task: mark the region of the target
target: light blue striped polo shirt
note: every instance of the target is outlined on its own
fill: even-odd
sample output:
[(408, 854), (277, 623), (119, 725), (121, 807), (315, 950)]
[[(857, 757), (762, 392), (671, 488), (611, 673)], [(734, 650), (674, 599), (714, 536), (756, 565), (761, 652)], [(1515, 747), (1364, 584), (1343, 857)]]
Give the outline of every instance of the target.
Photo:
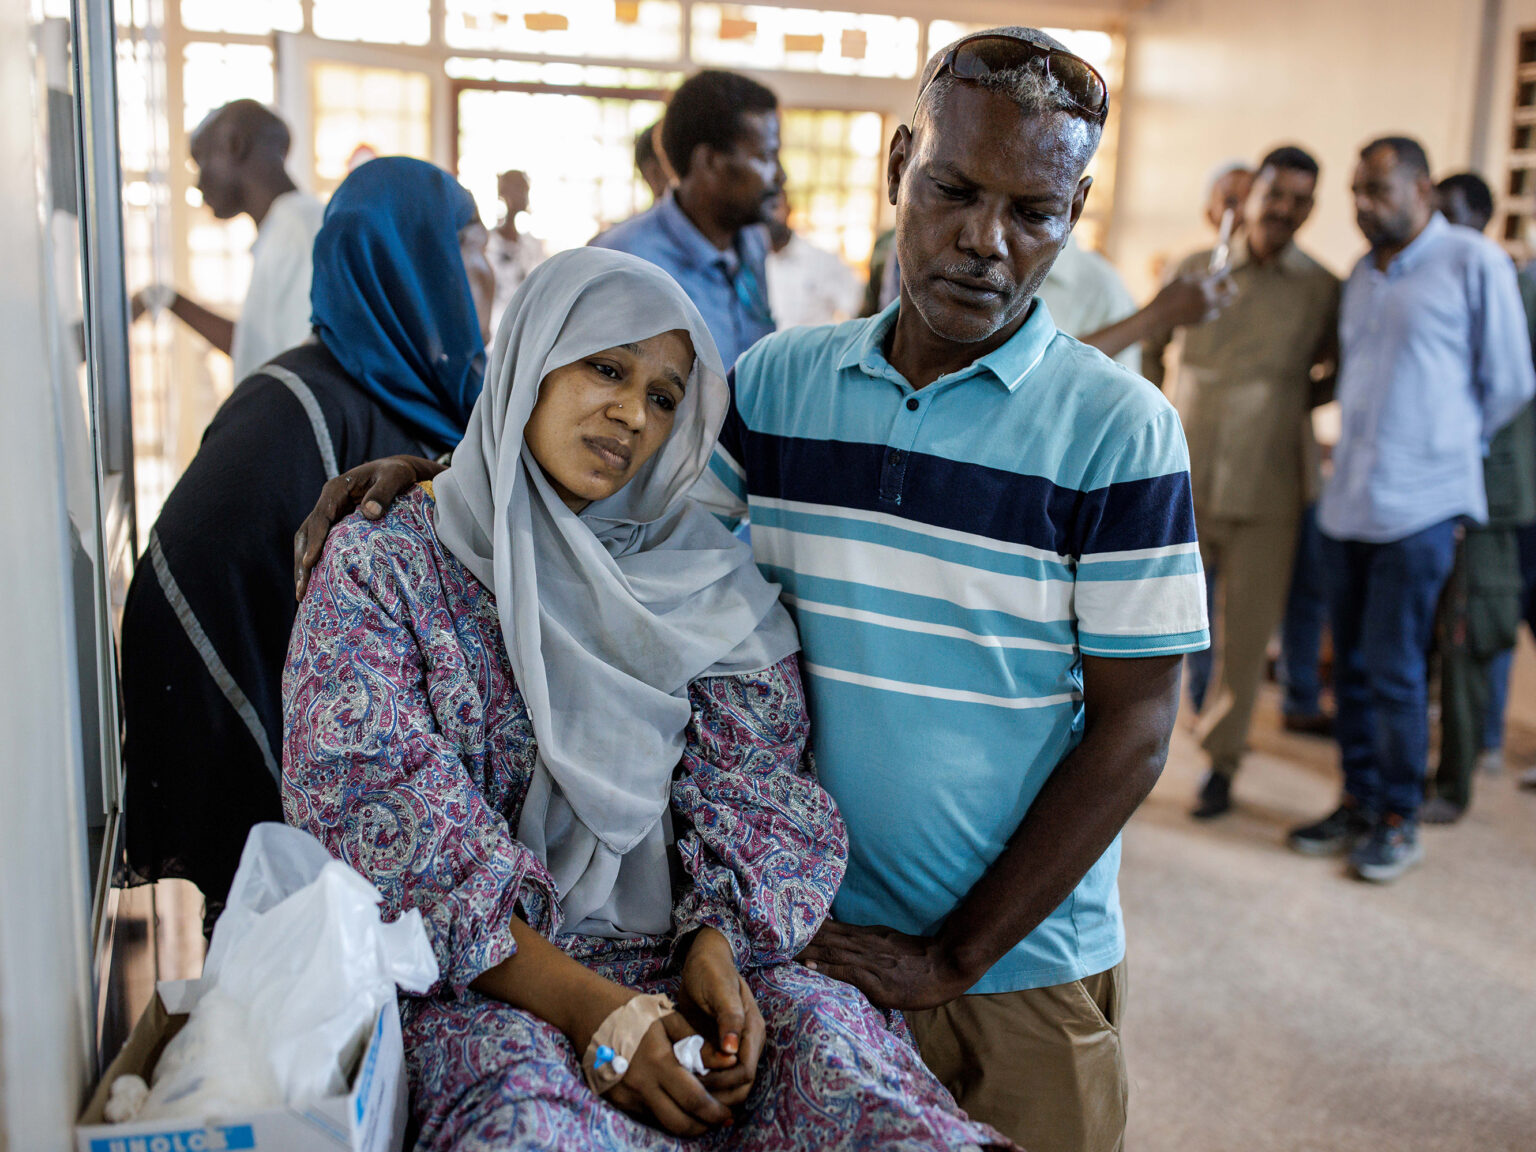
[[(1183, 434), (1177, 415), (1155, 387), (1057, 329), (1039, 300), (1007, 345), (916, 392), (882, 355), (898, 306), (872, 318), (770, 335), (744, 354), (734, 369), (733, 404), (710, 470), (695, 494), (725, 516), (750, 515), (752, 545), (763, 574), (779, 584), (800, 630), (817, 769), (847, 820), (852, 855), (833, 913), (842, 921), (932, 935), (1006, 846), (1042, 785), (1083, 734), (1081, 653), (1126, 658), (1206, 648), (1208, 633)], [(985, 994), (1064, 983), (1107, 969), (1123, 958), (1124, 938), (1116, 883), (1120, 850), (1117, 839), (1065, 902), (970, 989)]]

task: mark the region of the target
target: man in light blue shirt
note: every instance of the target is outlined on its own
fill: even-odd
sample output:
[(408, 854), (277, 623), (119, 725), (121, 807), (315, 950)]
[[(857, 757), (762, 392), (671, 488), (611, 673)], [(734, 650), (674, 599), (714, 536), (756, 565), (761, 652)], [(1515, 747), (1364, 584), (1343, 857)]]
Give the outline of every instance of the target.
[(779, 160), (779, 114), (775, 93), (743, 75), (708, 69), (689, 78), (674, 93), (660, 128), (660, 143), (678, 183), (649, 209), (595, 237), (590, 244), (637, 255), (663, 268), (677, 281), (699, 309), (727, 366), (760, 338), (776, 330), (767, 295), (765, 222), (786, 178)]
[(1186, 451), (1177, 414), (1153, 386), (1059, 331), (1036, 291), (1082, 211), (1107, 100), (1098, 74), (1038, 31), (1005, 28), (962, 40), (929, 61), (912, 126), (897, 130), (886, 172), (903, 275), (899, 300), (872, 318), (772, 335), (742, 355), (733, 374), (733, 406), (699, 496), (729, 518), (749, 513), (755, 558), (780, 586), (799, 629), (816, 767), (848, 823), (851, 859), (833, 914), (802, 959), (861, 988), (877, 1005), (905, 1011), (925, 1059), (966, 1110), (1035, 1152), (1112, 1152), (1123, 1145), (1127, 1078), (1117, 1030), (1124, 1010), (1124, 935), (1117, 891), (1120, 830), (1160, 773), (1177, 708), (1180, 656), (1209, 642)]
[(1417, 827), (1427, 768), (1427, 655), (1438, 598), (1450, 573), (1460, 521), (1487, 519), (1482, 462), (1490, 441), (1536, 392), (1529, 339), (1512, 261), (1498, 247), (1470, 229), (1452, 227), (1435, 209), (1427, 156), (1417, 141), (1391, 136), (1369, 144), (1361, 153), (1353, 184), (1358, 225), (1372, 246), (1345, 284), (1340, 322), (1342, 431), (1318, 513), (1330, 583), (1344, 796), (1338, 809), (1323, 820), (1292, 831), (1289, 845), (1308, 855), (1350, 850), (1350, 870), (1366, 880), (1388, 883), (1423, 858)]
[[(966, 1110), (1033, 1152), (1115, 1152), (1123, 1148), (1128, 1082), (1119, 1029), (1125, 1009), (1124, 935), (1117, 890), (1120, 830), (1161, 774), (1178, 705), (1181, 655), (1209, 642), (1185, 443), (1176, 412), (1153, 386), (1057, 330), (1037, 290), (1082, 212), (1109, 98), (1101, 75), (1037, 29), (1004, 28), (963, 38), (927, 62), (912, 123), (895, 132), (886, 169), (903, 277), (899, 300), (876, 317), (770, 335), (740, 358), (715, 458), (694, 494), (731, 520), (750, 512), (755, 557), (779, 584), (799, 626), (815, 768), (841, 808), (849, 833), (849, 867), (833, 913), (800, 959), (907, 1016), (925, 1060)], [(387, 501), (393, 482), (374, 469), (351, 472), (371, 500)]]

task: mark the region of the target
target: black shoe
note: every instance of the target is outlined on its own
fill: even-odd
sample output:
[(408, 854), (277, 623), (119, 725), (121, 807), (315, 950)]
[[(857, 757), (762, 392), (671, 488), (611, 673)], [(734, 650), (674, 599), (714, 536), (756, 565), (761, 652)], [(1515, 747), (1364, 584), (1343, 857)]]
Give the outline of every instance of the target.
[(1288, 732), (1326, 737), (1332, 736), (1334, 723), (1333, 717), (1325, 713), (1303, 714), (1287, 714), (1282, 717), (1282, 728)]
[(1357, 843), (1371, 832), (1376, 822), (1373, 817), (1353, 804), (1345, 803), (1320, 821), (1293, 829), (1288, 835), (1287, 844), (1293, 850), (1306, 855), (1315, 856), (1333, 855), (1353, 849)]
[(1442, 796), (1435, 796), (1427, 799), (1420, 809), (1418, 817), (1421, 822), (1426, 824), (1445, 825), (1455, 823), (1463, 816), (1465, 808)]
[(1231, 789), (1231, 776), (1212, 770), (1207, 774), (1200, 791), (1197, 804), (1190, 813), (1193, 818), (1202, 820), (1211, 819), (1226, 813), (1231, 809), (1230, 793)]
[(1423, 853), (1416, 822), (1397, 815), (1391, 815), (1378, 822), (1369, 837), (1350, 854), (1349, 865), (1352, 872), (1361, 879), (1377, 883), (1389, 883), (1422, 861)]

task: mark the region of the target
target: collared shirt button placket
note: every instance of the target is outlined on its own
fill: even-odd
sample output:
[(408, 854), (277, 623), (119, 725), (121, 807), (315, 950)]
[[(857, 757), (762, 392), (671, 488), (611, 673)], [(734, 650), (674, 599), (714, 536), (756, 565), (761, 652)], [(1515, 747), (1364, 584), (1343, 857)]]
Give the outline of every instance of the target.
[(921, 402), (917, 397), (907, 397), (898, 413), (892, 432), (892, 441), (905, 441), (909, 448), (903, 449), (890, 444), (884, 458), (880, 487), (880, 499), (898, 506), (902, 503), (906, 469), (911, 455), (911, 446), (915, 443), (920, 416)]

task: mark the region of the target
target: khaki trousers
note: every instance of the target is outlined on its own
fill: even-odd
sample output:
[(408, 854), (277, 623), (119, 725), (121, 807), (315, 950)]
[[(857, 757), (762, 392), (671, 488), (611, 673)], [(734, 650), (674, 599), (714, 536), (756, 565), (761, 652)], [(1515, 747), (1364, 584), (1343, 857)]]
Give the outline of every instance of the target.
[(1126, 995), (1125, 962), (1108, 971), (1067, 984), (1008, 993), (967, 995), (939, 1008), (905, 1013), (924, 1061), (972, 1118), (990, 1124), (1029, 1152), (1120, 1152), (1124, 1145), (1128, 1084), (1119, 1031)]
[(1264, 671), (1268, 642), (1282, 618), (1289, 586), (1299, 519), (1297, 515), (1270, 520), (1246, 521), (1207, 519), (1198, 521), (1199, 543), (1203, 566), (1216, 572), (1218, 624), (1216, 628), (1212, 679), (1195, 733), (1211, 759), (1213, 771), (1233, 776), (1246, 745), (1255, 700)]

